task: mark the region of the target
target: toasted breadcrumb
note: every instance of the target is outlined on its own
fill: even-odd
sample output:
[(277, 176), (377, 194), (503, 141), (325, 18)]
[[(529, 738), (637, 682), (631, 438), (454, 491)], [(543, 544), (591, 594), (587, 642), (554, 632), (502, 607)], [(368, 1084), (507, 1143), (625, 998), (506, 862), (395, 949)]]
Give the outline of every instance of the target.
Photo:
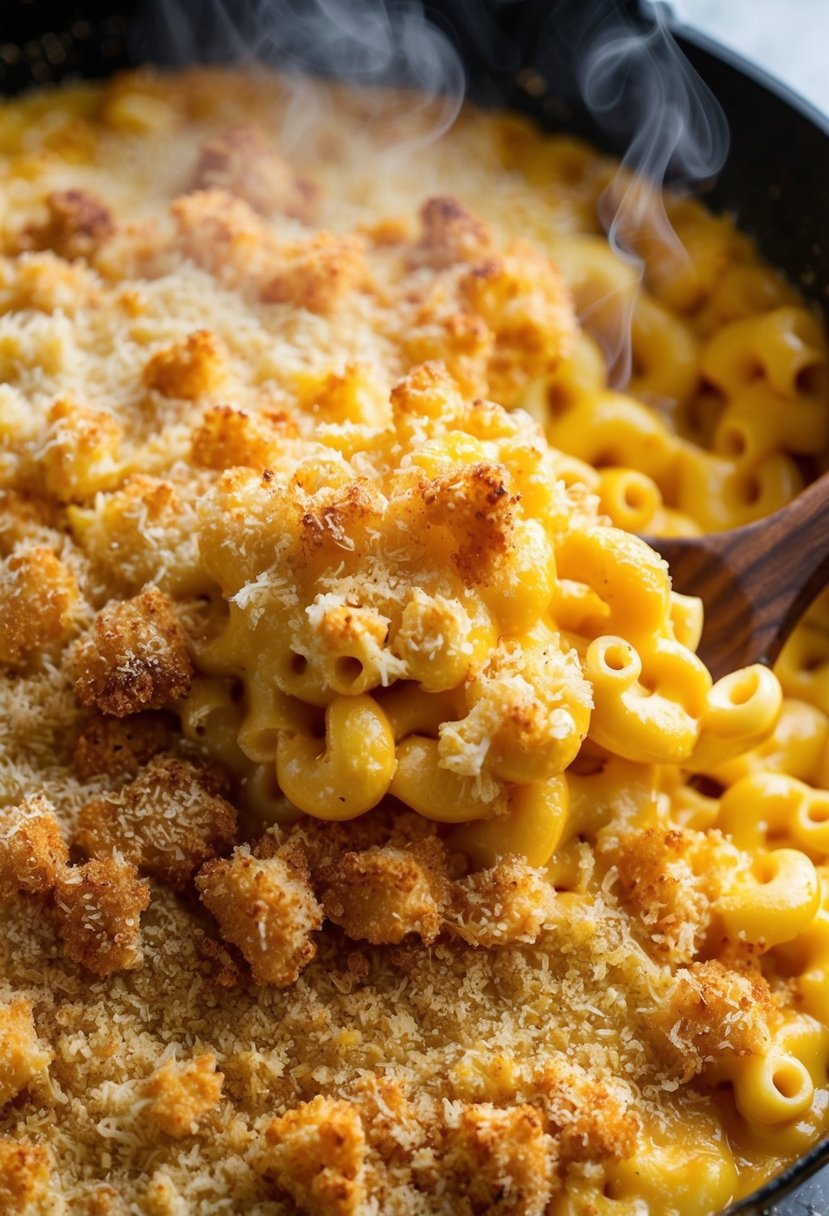
[(72, 756), (74, 771), (82, 783), (100, 774), (114, 781), (132, 777), (158, 753), (168, 750), (173, 740), (172, 726), (163, 714), (135, 714), (125, 719), (110, 718), (96, 715), (83, 724), (75, 743)]
[(360, 286), (367, 274), (363, 259), (363, 242), (357, 236), (339, 236), (322, 230), (306, 241), (284, 247), (280, 252), (280, 269), (262, 286), (261, 297), (265, 303), (284, 303), (319, 314), (329, 314)]
[(183, 633), (171, 601), (155, 587), (150, 586), (133, 599), (112, 603), (98, 613), (92, 628), (76, 645), (73, 658), (76, 675), (74, 685), (75, 693), (81, 704), (121, 718), (148, 709), (159, 709), (188, 693), (192, 679), (192, 668)]
[(108, 488), (118, 477), (122, 437), (122, 429), (111, 413), (65, 399), (58, 399), (50, 409), (47, 418), (48, 424), (42, 460), (45, 489), (61, 502), (85, 502), (99, 490)]
[(30, 225), (21, 234), (20, 247), (26, 249), (50, 249), (65, 259), (91, 258), (101, 246), (115, 231), (115, 224), (109, 208), (92, 193), (78, 188), (52, 192), (46, 200), (48, 215), (43, 223)]
[(39, 1043), (32, 1015), (32, 1006), (27, 1000), (17, 999), (8, 1004), (0, 1005), (0, 1109), (27, 1087), (36, 1075), (47, 1068), (52, 1057)]
[(457, 883), (451, 924), (455, 932), (471, 945), (479, 947), (495, 947), (517, 942), (535, 942), (545, 926), (555, 917), (555, 893), (544, 873), (518, 857), (508, 856), (498, 861), (492, 868), (471, 874)]
[(183, 1063), (169, 1058), (142, 1086), (142, 1095), (150, 1100), (149, 1112), (161, 1129), (173, 1138), (180, 1138), (193, 1133), (200, 1119), (219, 1103), (224, 1079), (223, 1073), (216, 1071), (216, 1057), (209, 1051)]
[(457, 1127), (450, 1131), (442, 1164), (447, 1174), (447, 1186), (451, 1194), (452, 1212), (465, 1216), (543, 1216), (558, 1184), (555, 1172), (557, 1153), (555, 1141), (544, 1129), (542, 1117), (532, 1106), (523, 1104), (504, 1110), (485, 1102), (462, 1109)]
[(202, 143), (192, 180), (193, 189), (221, 188), (242, 198), (256, 211), (266, 215), (277, 212), (305, 221), (313, 219), (317, 191), (313, 183), (295, 173), (291, 167), (276, 151), (259, 126), (246, 125), (235, 127), (210, 137)]
[(215, 336), (208, 329), (201, 329), (159, 351), (150, 358), (143, 371), (143, 379), (146, 386), (165, 397), (196, 401), (216, 390), (222, 381), (223, 358)]
[(228, 948), (224, 945), (205, 935), (199, 942), (199, 951), (208, 967), (210, 976), (219, 988), (228, 989), (235, 989), (242, 981), (242, 971)]
[(7, 1216), (20, 1216), (44, 1198), (49, 1184), (50, 1174), (49, 1156), (45, 1147), (5, 1137), (0, 1139), (0, 1211)]
[(309, 1216), (357, 1216), (363, 1209), (365, 1194), (364, 1178), (365, 1134), (359, 1114), (351, 1102), (320, 1096), (272, 1121), (265, 1131), (267, 1147), (262, 1153), (260, 1169), (284, 1191), (291, 1195), (301, 1210)]
[(28, 894), (45, 894), (54, 889), (60, 875), (68, 862), (68, 850), (52, 805), (45, 797), (34, 795), (26, 799), (21, 806), (0, 810), (0, 903), (19, 891)]
[(238, 947), (250, 965), (255, 983), (284, 986), (294, 983), (301, 970), (315, 957), (316, 947), (311, 934), (322, 926), (323, 916), (310, 884), (307, 870), (296, 858), (284, 859), (277, 855), (262, 860), (255, 858), (245, 849), (237, 849), (230, 859), (208, 862), (197, 875), (196, 884), (204, 904), (217, 920), (223, 937)]
[(229, 802), (215, 794), (215, 784), (209, 771), (172, 757), (154, 757), (132, 783), (115, 793), (97, 798), (85, 805), (80, 812), (74, 842), (91, 856), (101, 858), (117, 855), (159, 880), (177, 888), (183, 886), (203, 863), (231, 846), (236, 834), (236, 812)]
[(171, 207), (178, 234), (178, 244), (184, 254), (228, 286), (243, 291), (258, 290), (277, 266), (278, 244), (271, 233), (263, 226), (257, 215), (247, 203), (225, 190), (212, 188), (193, 192), (175, 199)]
[(767, 981), (756, 972), (731, 970), (717, 959), (693, 964), (678, 971), (672, 997), (657, 1019), (667, 1038), (666, 1054), (684, 1080), (688, 1080), (722, 1055), (744, 1056), (766, 1052), (770, 1043), (769, 1018), (774, 1006)]
[(27, 548), (20, 545), (0, 565), (0, 663), (18, 665), (34, 652), (60, 639), (66, 633), (72, 609), (78, 599), (79, 592), (74, 575), (49, 549), (42, 547)]
[(419, 213), (421, 233), (409, 256), (410, 266), (425, 266), (440, 270), (457, 263), (477, 261), (488, 253), (493, 243), (492, 234), (482, 220), (457, 199), (450, 197), (436, 197), (427, 200), (421, 207)]
[(198, 554), (194, 531), (194, 498), (198, 492), (198, 481), (185, 495), (169, 481), (140, 475), (128, 477), (119, 490), (99, 496), (92, 511), (75, 516), (74, 524), (79, 544), (112, 586), (120, 591), (134, 594), (150, 581), (169, 595), (199, 594), (205, 587), (204, 574), (198, 569)]
[(84, 865), (68, 869), (61, 876), (55, 890), (59, 929), (67, 957), (99, 977), (138, 966), (142, 960), (140, 916), (149, 905), (150, 895), (148, 885), (138, 879), (136, 867), (126, 862), (111, 858), (89, 861)]
[(674, 965), (689, 962), (695, 954), (711, 921), (711, 905), (716, 883), (716, 859), (709, 839), (689, 830), (648, 828), (620, 842), (616, 863), (619, 895), (625, 907), (642, 922), (645, 943), (657, 956), (666, 958)]
[(55, 522), (54, 504), (44, 497), (33, 493), (6, 489), (0, 491), (0, 555), (7, 557), (12, 553), (19, 542), (26, 541), (35, 544), (39, 541), (45, 541)]
[(490, 394), (494, 400), (512, 403), (516, 391), (530, 379), (554, 369), (559, 360), (571, 350), (577, 331), (574, 311), (567, 286), (554, 264), (529, 243), (518, 239), (504, 256), (491, 256), (469, 268), (460, 282), (460, 296), (463, 306), (483, 319), (495, 336), (495, 344), (489, 368)]
[(8, 285), (8, 305), (19, 310), (29, 309), (50, 314), (59, 311), (71, 317), (99, 303), (100, 293), (97, 278), (90, 268), (81, 262), (68, 263), (51, 252), (23, 254), (16, 260), (16, 274)]
[(450, 892), (444, 848), (436, 838), (432, 837), (406, 848), (376, 847), (360, 852), (346, 852), (342, 859), (326, 868), (318, 877), (324, 888), (322, 904), (328, 918), (343, 927), (348, 937), (376, 944), (397, 944), (410, 933), (417, 934), (427, 945), (436, 939), (441, 930), (444, 910), (449, 902)]
[(562, 1163), (573, 1161), (597, 1161), (627, 1158), (635, 1151), (639, 1123), (636, 1115), (627, 1109), (627, 1102), (620, 1087), (609, 1080), (594, 1078), (582, 1067), (561, 1056), (553, 1056), (533, 1071), (533, 1090), (541, 1096), (543, 1110), (550, 1130), (556, 1138)]
[(194, 464), (200, 467), (217, 470), (244, 466), (263, 471), (273, 459), (277, 451), (278, 437), (291, 427), (285, 419), (270, 415), (253, 416), (229, 406), (217, 406), (208, 410), (192, 437), (191, 456)]

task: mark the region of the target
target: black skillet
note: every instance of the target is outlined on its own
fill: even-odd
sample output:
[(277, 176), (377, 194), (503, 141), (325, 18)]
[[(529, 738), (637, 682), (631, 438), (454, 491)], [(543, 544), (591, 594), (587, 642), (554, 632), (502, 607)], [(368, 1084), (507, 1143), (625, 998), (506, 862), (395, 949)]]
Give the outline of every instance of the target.
[[(730, 151), (718, 174), (702, 184), (707, 205), (734, 214), (740, 227), (752, 236), (766, 259), (781, 270), (829, 319), (829, 120), (781, 84), (726, 49), (675, 24), (671, 27), (685, 56), (721, 104), (730, 127)], [(464, 63), (471, 96), (480, 103), (517, 108), (537, 118), (545, 127), (579, 134), (614, 153), (624, 154), (633, 130), (623, 103), (610, 131), (587, 111), (579, 81), (579, 49), (605, 28), (616, 31), (620, 21), (646, 33), (653, 28), (653, 11), (643, 12), (636, 0), (427, 0), (422, 6), (455, 45)], [(0, 92), (9, 94), (70, 76), (101, 77), (129, 64), (181, 62), (182, 51), (165, 44), (162, 34), (172, 13), (197, 14), (188, 59), (226, 60), (257, 40), (262, 51), (256, 0), (88, 0), (0, 0)], [(754, 1195), (730, 1207), (722, 1216), (829, 1216), (829, 1151), (829, 1137)], [(332, 65), (315, 60), (315, 48), (297, 46), (285, 37), (268, 39), (265, 57), (276, 63), (290, 62), (325, 71)], [(218, 10), (232, 11), (238, 36), (227, 38), (227, 22), (214, 19)], [(304, 0), (273, 0), (283, 12), (301, 10)], [(683, 178), (683, 166), (671, 163), (667, 176)]]

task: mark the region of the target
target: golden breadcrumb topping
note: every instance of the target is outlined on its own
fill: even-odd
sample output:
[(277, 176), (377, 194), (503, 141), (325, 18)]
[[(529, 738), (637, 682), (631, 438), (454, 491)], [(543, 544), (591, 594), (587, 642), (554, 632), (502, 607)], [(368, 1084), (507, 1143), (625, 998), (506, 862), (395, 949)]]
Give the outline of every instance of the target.
[(210, 1053), (206, 1053), (186, 1062), (178, 1062), (170, 1058), (144, 1083), (141, 1092), (149, 1101), (149, 1112), (152, 1118), (164, 1132), (173, 1137), (180, 1138), (193, 1133), (200, 1119), (219, 1103), (224, 1078), (222, 1073), (216, 1071), (216, 1058)]
[(12, 1216), (21, 1216), (45, 1198), (50, 1176), (49, 1156), (46, 1148), (4, 1137), (0, 1141), (0, 1209)]
[[(250, 1211), (258, 1216), (628, 1216), (709, 1216), (805, 1150), (827, 1126), (823, 789), (829, 774), (820, 625), (790, 679), (781, 719), (715, 764), (631, 756), (590, 732), (607, 708), (588, 666), (607, 635), (608, 680), (625, 646), (649, 658), (623, 707), (647, 714), (662, 702), (702, 716), (711, 685), (695, 656), (696, 605), (672, 594), (664, 564), (629, 532), (692, 533), (758, 517), (794, 495), (829, 447), (823, 329), (731, 226), (684, 199), (664, 204), (690, 256), (669, 270), (649, 218), (641, 235), (643, 285), (602, 236), (596, 207), (617, 166), (568, 137), (545, 137), (520, 118), (467, 109), (441, 138), (394, 145), (392, 129), (429, 120), (407, 97), (214, 68), (163, 76), (141, 73), (16, 100), (0, 112), (0, 682), (0, 1211), (29, 1216), (199, 1216)], [(809, 1092), (795, 1115), (751, 1118), (744, 1094), (777, 1076), (779, 1103)], [(631, 322), (632, 374), (624, 390), (609, 385), (610, 343), (621, 312)], [(795, 782), (784, 791), (753, 786), (732, 818), (737, 787), (770, 773)]]
[(118, 717), (126, 717), (144, 710), (162, 708), (186, 694), (190, 688), (192, 669), (185, 638), (170, 600), (153, 585), (132, 599), (115, 602), (99, 611), (90, 631), (79, 639), (74, 648), (74, 693), (81, 704)]

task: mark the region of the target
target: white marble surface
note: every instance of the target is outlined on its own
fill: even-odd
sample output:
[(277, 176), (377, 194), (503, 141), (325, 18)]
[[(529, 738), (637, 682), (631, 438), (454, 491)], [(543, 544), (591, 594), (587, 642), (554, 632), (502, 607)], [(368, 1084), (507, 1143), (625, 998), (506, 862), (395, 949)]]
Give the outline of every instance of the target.
[(829, 114), (829, 0), (668, 0), (668, 6), (677, 17), (737, 51), (783, 81), (825, 112)]

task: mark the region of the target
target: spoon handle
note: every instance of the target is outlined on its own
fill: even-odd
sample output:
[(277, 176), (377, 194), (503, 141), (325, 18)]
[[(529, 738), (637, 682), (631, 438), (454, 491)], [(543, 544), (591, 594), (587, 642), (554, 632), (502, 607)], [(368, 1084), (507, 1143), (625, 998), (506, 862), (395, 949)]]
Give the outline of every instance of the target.
[(770, 516), (731, 531), (695, 538), (646, 538), (668, 560), (675, 589), (702, 598), (705, 608), (705, 627), (698, 652), (716, 679), (738, 667), (757, 662), (772, 663), (802, 612), (829, 579), (829, 474), (825, 474), (790, 503)]
[(829, 579), (829, 475), (825, 475), (806, 489), (788, 505), (767, 518), (730, 533), (723, 549), (740, 581), (744, 593), (753, 607), (753, 629), (758, 660), (769, 664), (773, 662), (798, 619)]

